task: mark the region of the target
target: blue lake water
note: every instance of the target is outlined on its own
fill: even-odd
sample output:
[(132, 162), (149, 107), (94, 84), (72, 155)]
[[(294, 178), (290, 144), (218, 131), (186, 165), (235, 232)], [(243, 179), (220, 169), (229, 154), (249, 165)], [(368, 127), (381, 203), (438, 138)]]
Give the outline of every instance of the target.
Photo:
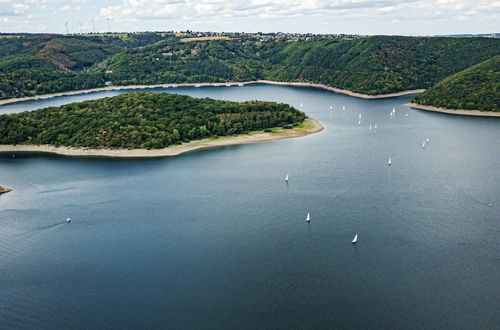
[[(74, 158), (44, 154), (0, 154), (0, 183), (16, 189), (0, 196), (0, 324), (2, 328), (196, 328), (207, 329), (370, 328), (483, 329), (500, 327), (499, 227), (500, 213), (500, 119), (463, 117), (414, 110), (404, 106), (411, 96), (380, 100), (363, 100), (315, 89), (257, 85), (239, 87), (152, 89), (218, 99), (279, 101), (294, 105), (327, 126), (324, 132), (301, 138), (202, 150), (172, 158), (136, 159)], [(2, 114), (115, 95), (124, 91), (110, 91), (19, 103), (0, 107)], [(356, 232), (360, 237), (357, 245), (350, 244)], [(304, 221), (308, 211), (312, 218), (310, 225)], [(291, 176), (288, 185), (283, 181), (286, 173)], [(421, 142), (430, 139), (423, 150)], [(395, 116), (388, 115), (394, 106)]]

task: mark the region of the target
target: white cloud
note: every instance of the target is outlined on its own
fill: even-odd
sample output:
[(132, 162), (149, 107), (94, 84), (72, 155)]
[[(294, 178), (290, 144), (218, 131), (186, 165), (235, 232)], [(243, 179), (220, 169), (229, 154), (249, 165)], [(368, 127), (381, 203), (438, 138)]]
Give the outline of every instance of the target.
[(379, 12), (385, 13), (394, 11), (400, 4), (397, 0), (299, 0), (252, 0), (248, 2), (244, 0), (227, 1), (223, 0), (149, 0), (122, 0), (121, 4), (108, 6), (100, 10), (100, 17), (108, 17), (121, 21), (133, 18), (137, 19), (157, 17), (164, 15), (168, 18), (175, 15), (184, 17), (188, 19), (195, 19), (210, 16), (241, 17), (258, 17), (264, 19), (284, 17), (293, 17), (313, 15), (324, 15), (352, 10), (372, 12), (374, 8)]
[(389, 12), (394, 11), (395, 7), (393, 6), (386, 6), (388, 7), (383, 7), (377, 8), (377, 11), (380, 12)]
[(13, 9), (14, 13), (17, 14), (21, 14), (25, 12), (29, 7), (28, 5), (24, 4), (14, 4)]
[[(118, 31), (157, 30), (180, 30), (188, 28), (193, 30), (232, 31), (276, 31), (333, 33), (338, 32), (374, 34), (372, 33), (430, 34), (467, 33), (488, 32), (499, 29), (500, 0), (103, 0), (0, 0), (0, 18), (9, 17), (11, 24), (2, 26), (2, 31), (36, 31), (39, 24), (45, 24), (48, 31), (65, 32), (64, 23), (68, 21), (71, 31), (81, 21), (84, 29), (93, 30), (91, 19), (95, 19), (97, 31), (107, 31), (106, 19), (110, 18), (111, 30)], [(400, 24), (396, 32), (394, 24), (405, 23)]]

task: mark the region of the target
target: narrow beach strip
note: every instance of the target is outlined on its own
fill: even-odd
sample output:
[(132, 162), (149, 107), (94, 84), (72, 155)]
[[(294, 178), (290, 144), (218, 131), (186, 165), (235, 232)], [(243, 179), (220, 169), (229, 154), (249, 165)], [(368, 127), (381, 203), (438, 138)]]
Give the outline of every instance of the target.
[(372, 95), (354, 92), (345, 89), (341, 89), (317, 83), (297, 82), (284, 82), (264, 80), (259, 80), (252, 82), (247, 82), (250, 83), (264, 84), (275, 85), (292, 86), (301, 87), (309, 87), (322, 89), (355, 97), (365, 99), (377, 99), (390, 98), (407, 95), (421, 93), (425, 91), (425, 89), (421, 89), (409, 90), (398, 92), (393, 93)]
[(14, 189), (1, 185), (0, 186), (0, 194), (6, 193), (11, 191)]
[(173, 83), (145, 85), (110, 86), (88, 89), (62, 92), (25, 97), (0, 100), (0, 106), (7, 104), (32, 100), (47, 99), (62, 96), (77, 95), (103, 91), (114, 91), (131, 89), (132, 90), (146, 89), (163, 88), (186, 87), (222, 87), (256, 84), (280, 85), (284, 86), (307, 87), (318, 88), (359, 98), (368, 99), (374, 99), (389, 98), (412, 94), (422, 93), (425, 89), (408, 90), (395, 93), (372, 95), (358, 93), (321, 84), (316, 83), (296, 82), (284, 82), (265, 80), (256, 80), (258, 81), (236, 82), (202, 83), (181, 83), (177, 84)]
[(234, 136), (211, 138), (193, 141), (179, 145), (170, 146), (166, 148), (160, 149), (99, 149), (76, 147), (59, 147), (48, 145), (0, 145), (0, 152), (4, 153), (25, 152), (38, 152), (51, 153), (69, 156), (93, 156), (106, 157), (129, 158), (146, 158), (157, 157), (176, 156), (188, 152), (201, 149), (242, 144), (249, 144), (267, 141), (293, 138), (305, 136), (320, 132), (324, 129), (324, 125), (313, 119), (307, 118), (298, 126), (290, 129), (278, 128), (273, 128), (271, 132), (258, 131)]
[(500, 117), (500, 112), (488, 111), (473, 110), (457, 109), (449, 109), (436, 107), (427, 105), (423, 105), (415, 103), (407, 103), (406, 106), (416, 109), (420, 110), (436, 112), (457, 115), (473, 116), (494, 117)]

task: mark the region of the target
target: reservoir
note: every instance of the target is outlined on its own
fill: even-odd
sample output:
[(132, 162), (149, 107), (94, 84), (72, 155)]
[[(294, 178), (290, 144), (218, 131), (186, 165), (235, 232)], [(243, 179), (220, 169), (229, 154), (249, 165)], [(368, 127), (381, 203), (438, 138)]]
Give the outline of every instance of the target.
[[(0, 196), (0, 328), (142, 328), (201, 329), (386, 328), (498, 328), (500, 324), (499, 230), (500, 210), (500, 118), (463, 117), (415, 110), (404, 106), (412, 96), (371, 101), (311, 88), (258, 85), (241, 87), (184, 87), (149, 90), (236, 101), (261, 100), (284, 102), (298, 108), (327, 127), (323, 132), (299, 138), (200, 150), (175, 157), (143, 159), (77, 158), (37, 153), (0, 154), (0, 183), (16, 190)], [(116, 95), (125, 91), (107, 91), (17, 103), (0, 107), (0, 115)], [(351, 242), (357, 233), (357, 245)], [(311, 222), (304, 221), (310, 212)]]

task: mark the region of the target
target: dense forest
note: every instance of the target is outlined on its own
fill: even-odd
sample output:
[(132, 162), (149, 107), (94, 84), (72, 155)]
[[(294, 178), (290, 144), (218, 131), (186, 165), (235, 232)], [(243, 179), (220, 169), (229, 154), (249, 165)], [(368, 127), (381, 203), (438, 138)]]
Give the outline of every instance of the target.
[(269, 78), (273, 80), (289, 81), (296, 80), (318, 82), (332, 86), (366, 94), (384, 94), (405, 90), (427, 88), (450, 75), (489, 58), (500, 53), (500, 40), (483, 38), (458, 38), (375, 36), (344, 42), (309, 42), (290, 44), (279, 54), (284, 57), (279, 66), (272, 71)]
[(70, 146), (104, 148), (162, 148), (175, 144), (203, 138), (238, 134), (280, 126), (288, 128), (301, 122), (306, 118), (305, 114), (285, 104), (258, 101), (240, 102), (220, 101), (207, 98), (200, 99), (177, 94), (142, 92), (131, 92), (108, 98), (69, 104), (58, 107), (52, 107), (30, 112), (25, 112), (0, 116), (0, 144), (47, 144), (59, 146)]
[(434, 106), (451, 109), (464, 109), (481, 110), (500, 111), (500, 55), (499, 55), (451, 76), (414, 98), (414, 102), (421, 104)]
[(218, 40), (198, 40), (172, 33), (133, 33), (129, 34), (81, 35), (33, 35), (29, 34), (5, 36), (0, 35), (0, 99), (98, 87), (108, 84), (118, 85), (205, 82), (245, 81), (262, 79), (322, 83), (330, 86), (367, 94), (383, 94), (412, 89), (428, 88), (452, 75), (500, 54), (500, 40), (491, 38), (410, 37), (392, 36), (377, 36), (345, 39), (319, 36), (297, 40), (265, 37), (249, 34)]
[(130, 48), (137, 48), (162, 39), (161, 35), (153, 33), (94, 36), (68, 36), (41, 34), (0, 35), (0, 99), (37, 95), (72, 90), (85, 89), (104, 86), (106, 81), (104, 63), (114, 55)]

